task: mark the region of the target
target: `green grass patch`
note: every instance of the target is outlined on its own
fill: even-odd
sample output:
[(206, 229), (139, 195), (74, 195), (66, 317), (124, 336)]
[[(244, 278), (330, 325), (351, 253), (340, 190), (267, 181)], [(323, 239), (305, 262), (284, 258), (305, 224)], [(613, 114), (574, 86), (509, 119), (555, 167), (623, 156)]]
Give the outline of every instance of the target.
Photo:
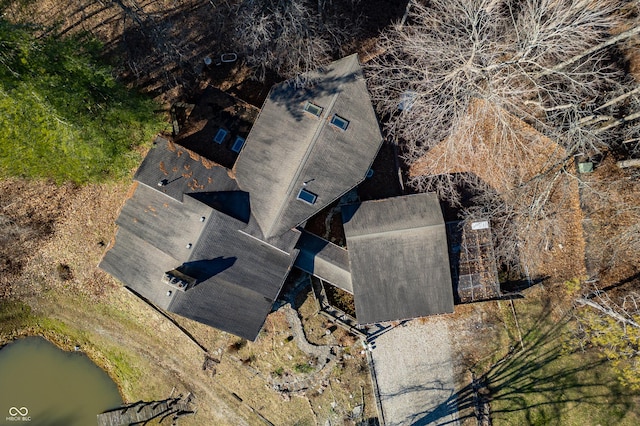
[(117, 179), (127, 175), (140, 159), (132, 148), (148, 142), (164, 127), (162, 117), (153, 113), (157, 106), (153, 101), (125, 87), (113, 77), (113, 70), (100, 59), (101, 45), (87, 36), (64, 38), (52, 36), (37, 39), (31, 30), (0, 19), (0, 44), (3, 48), (0, 54), (0, 177), (13, 176), (35, 178), (50, 178), (57, 182), (72, 181), (79, 184)]
[(314, 367), (310, 365), (307, 363), (299, 363), (294, 366), (295, 373), (296, 372), (302, 374), (308, 374), (314, 371)]
[(0, 336), (5, 336), (15, 332), (27, 326), (35, 319), (31, 313), (31, 308), (27, 305), (18, 301), (6, 300), (2, 300), (0, 303)]
[[(622, 387), (610, 365), (593, 351), (581, 351), (571, 331), (573, 318), (570, 312), (560, 319), (554, 314), (551, 300), (528, 300), (516, 301), (515, 305), (520, 331), (514, 330), (515, 322), (511, 309), (506, 303), (501, 306), (509, 330), (505, 330), (511, 337), (511, 349), (489, 368), (477, 373), (490, 403), (493, 425), (509, 425), (634, 425), (640, 422), (640, 411), (637, 407), (638, 394)], [(459, 406), (469, 406), (473, 403), (473, 392), (468, 388), (460, 392)], [(521, 334), (522, 346), (518, 339)]]
[(20, 335), (26, 330), (31, 330), (31, 332), (43, 335), (53, 341), (60, 344), (70, 341), (82, 343), (86, 340), (81, 333), (71, 328), (61, 321), (56, 319), (35, 314), (28, 304), (15, 300), (2, 300), (0, 303), (0, 336), (5, 338), (11, 335)]
[(141, 376), (141, 373), (139, 369), (134, 366), (141, 364), (133, 360), (130, 355), (124, 351), (114, 347), (101, 347), (101, 352), (108, 360), (117, 378), (116, 382), (127, 388), (127, 384), (138, 382)]

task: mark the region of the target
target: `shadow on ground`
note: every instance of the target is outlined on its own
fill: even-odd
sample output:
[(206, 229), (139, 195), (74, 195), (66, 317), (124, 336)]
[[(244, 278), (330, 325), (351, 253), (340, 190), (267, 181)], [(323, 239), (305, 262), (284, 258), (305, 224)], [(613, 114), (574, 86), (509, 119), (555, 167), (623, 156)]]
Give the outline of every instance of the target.
[[(238, 8), (243, 4), (241, 0), (215, 1), (184, 0), (179, 2), (167, 0), (156, 0), (141, 2), (125, 0), (96, 1), (88, 0), (79, 0), (72, 2), (43, 2), (40, 8), (19, 7), (22, 2), (12, 2), (18, 5), (11, 9), (10, 18), (36, 24), (49, 31), (61, 36), (77, 33), (90, 33), (103, 43), (105, 51), (117, 66), (118, 75), (141, 90), (157, 96), (164, 95), (174, 99), (188, 97), (198, 91), (202, 82), (210, 82), (215, 85), (244, 79), (242, 67), (243, 59), (237, 41), (238, 29), (246, 26), (246, 22), (240, 22)], [(407, 0), (389, 3), (383, 0), (357, 3), (352, 13), (362, 17), (362, 23), (357, 36), (342, 45), (344, 52), (334, 52), (334, 57), (345, 56), (392, 22), (400, 20), (405, 10)], [(238, 60), (233, 63), (221, 63), (221, 54), (238, 52)], [(336, 2), (337, 11), (347, 13), (349, 6)], [(317, 6), (313, 1), (304, 1), (313, 8)], [(248, 88), (247, 95), (255, 91)], [(352, 26), (354, 20), (347, 20)], [(206, 65), (205, 58), (211, 59)]]
[(446, 420), (447, 416), (457, 413), (460, 420), (476, 417), (480, 425), (489, 418), (489, 405), (492, 416), (522, 411), (529, 424), (538, 424), (543, 419), (544, 424), (562, 424), (562, 411), (577, 404), (589, 404), (606, 408), (610, 413), (612, 406), (621, 419), (632, 407), (631, 403), (620, 398), (624, 393), (618, 382), (609, 377), (603, 378), (595, 369), (607, 361), (589, 356), (580, 358), (575, 345), (567, 344), (566, 327), (571, 314), (553, 324), (549, 323), (552, 307), (550, 301), (528, 331), (523, 336), (521, 345), (513, 346), (507, 354), (469, 384), (450, 396), (444, 403), (417, 413), (411, 424), (416, 426), (434, 424), (456, 424)]

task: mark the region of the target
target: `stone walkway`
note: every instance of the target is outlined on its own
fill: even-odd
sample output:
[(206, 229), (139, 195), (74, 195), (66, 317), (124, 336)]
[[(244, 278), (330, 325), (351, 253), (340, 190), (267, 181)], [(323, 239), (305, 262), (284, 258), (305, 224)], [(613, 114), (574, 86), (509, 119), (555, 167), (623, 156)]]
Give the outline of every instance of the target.
[(373, 373), (378, 387), (383, 420), (386, 426), (393, 426), (459, 425), (451, 346), (447, 324), (443, 318), (434, 317), (426, 319), (415, 320), (383, 331), (370, 341), (373, 348), (371, 353), (374, 369)]
[(297, 392), (304, 391), (310, 388), (319, 388), (323, 387), (323, 383), (327, 378), (331, 372), (336, 361), (336, 357), (332, 352), (332, 347), (327, 345), (318, 346), (309, 342), (306, 338), (302, 324), (297, 312), (288, 303), (280, 308), (284, 312), (291, 329), (292, 336), (298, 348), (309, 356), (317, 358), (317, 363), (314, 367), (314, 372), (304, 376), (292, 375), (275, 379), (268, 379), (273, 389), (280, 392)]
[(317, 358), (318, 362), (316, 369), (321, 370), (327, 362), (335, 358), (333, 354), (331, 354), (331, 346), (326, 345), (320, 346), (310, 343), (306, 338), (302, 324), (297, 312), (289, 305), (285, 305), (281, 309), (285, 314), (294, 340), (301, 351), (305, 352), (308, 356)]

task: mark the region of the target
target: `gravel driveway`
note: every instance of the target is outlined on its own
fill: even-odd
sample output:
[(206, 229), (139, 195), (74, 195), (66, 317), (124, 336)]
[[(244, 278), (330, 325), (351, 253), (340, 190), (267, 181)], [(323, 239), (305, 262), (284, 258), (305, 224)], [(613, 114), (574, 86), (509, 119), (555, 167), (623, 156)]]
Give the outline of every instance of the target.
[(447, 324), (442, 318), (433, 317), (428, 319), (414, 320), (387, 330), (370, 340), (373, 346), (372, 355), (384, 421), (387, 426), (414, 425), (459, 425), (456, 400), (451, 346)]

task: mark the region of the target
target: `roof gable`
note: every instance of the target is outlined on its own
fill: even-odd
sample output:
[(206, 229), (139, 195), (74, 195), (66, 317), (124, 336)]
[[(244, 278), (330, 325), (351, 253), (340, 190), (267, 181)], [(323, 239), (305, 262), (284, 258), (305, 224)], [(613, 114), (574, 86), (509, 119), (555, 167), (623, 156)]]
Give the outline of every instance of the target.
[[(297, 88), (290, 82), (281, 83), (272, 89), (247, 139), (245, 146), (236, 163), (235, 173), (239, 187), (250, 193), (252, 211), (266, 239), (281, 234), (303, 222), (362, 181), (374, 159), (382, 142), (382, 137), (357, 57), (352, 55), (329, 65), (311, 75), (312, 87)], [(335, 114), (349, 122), (345, 130), (330, 124)], [(304, 110), (308, 101), (322, 109), (319, 117)], [(302, 188), (316, 197), (312, 202), (299, 200)]]

